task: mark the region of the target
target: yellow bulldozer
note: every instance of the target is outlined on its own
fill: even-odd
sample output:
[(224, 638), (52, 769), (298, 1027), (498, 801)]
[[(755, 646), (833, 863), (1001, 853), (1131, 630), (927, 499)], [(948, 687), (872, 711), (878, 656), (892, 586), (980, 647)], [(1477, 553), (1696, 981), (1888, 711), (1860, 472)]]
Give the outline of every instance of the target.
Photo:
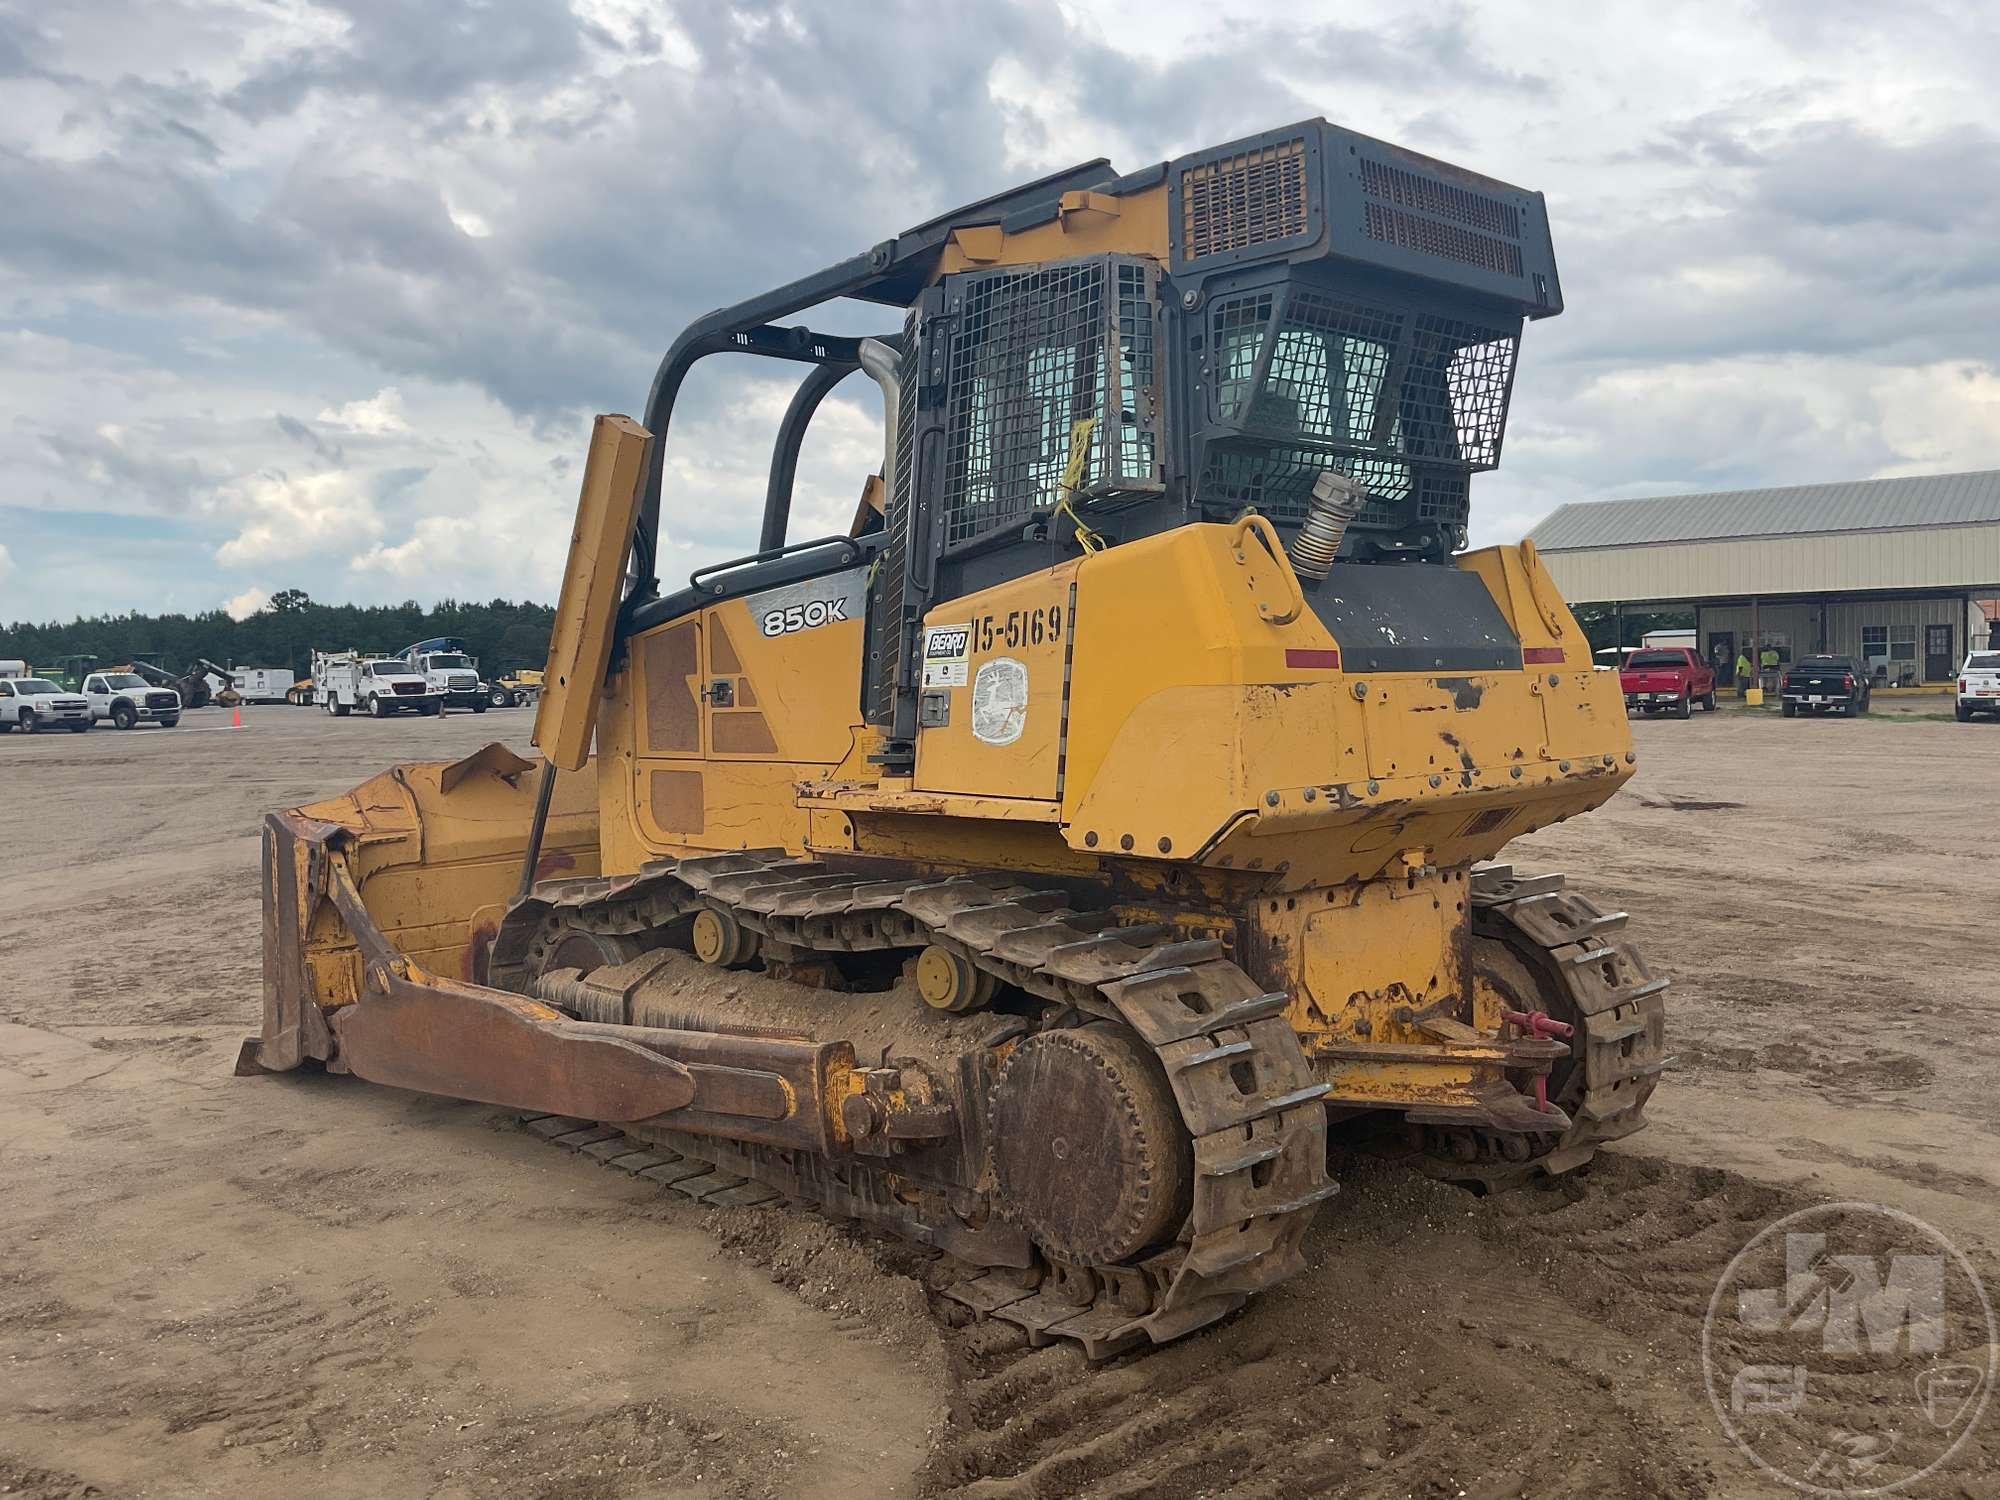
[[(1635, 764), (1620, 697), (1530, 544), (1466, 550), (1470, 474), (1497, 464), (1522, 327), (1563, 307), (1542, 196), (1314, 119), (1124, 174), (1098, 159), (933, 218), (834, 266), (696, 321), (663, 358), (641, 421), (600, 416), (589, 449), (530, 761), (496, 744), (456, 762), (397, 765), (341, 797), (270, 815), (264, 832), (265, 1020), (239, 1071), (326, 1070), (521, 1111), (531, 1129), (711, 1203), (793, 1199), (897, 1233), (933, 1252), (941, 1296), (1098, 1357), (1198, 1330), (1300, 1269), (1305, 1230), (1335, 1189), (1328, 1148), (1380, 1150), (1478, 1191), (1572, 1170), (1638, 1126), (1663, 1062), (1663, 991), (1607, 913), (1562, 883), (1490, 863), (1512, 839), (1606, 802)], [(806, 367), (775, 433), (758, 552), (663, 585), (663, 446), (689, 368), (721, 352)], [(886, 442), (849, 534), (793, 540), (788, 526), (799, 446), (826, 394), (857, 372), (881, 389)], [(786, 320), (839, 298), (897, 310), (876, 337), (832, 336)]]

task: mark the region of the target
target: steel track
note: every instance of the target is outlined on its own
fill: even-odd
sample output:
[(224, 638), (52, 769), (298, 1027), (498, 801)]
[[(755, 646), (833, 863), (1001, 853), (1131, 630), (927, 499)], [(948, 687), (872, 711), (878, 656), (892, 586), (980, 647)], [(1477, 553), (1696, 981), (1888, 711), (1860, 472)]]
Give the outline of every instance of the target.
[[(1176, 1244), (1122, 1265), (993, 1268), (952, 1253), (955, 1225), (924, 1222), (910, 1211), (893, 1168), (646, 1126), (640, 1135), (612, 1125), (547, 1116), (527, 1118), (528, 1129), (703, 1202), (739, 1207), (785, 1198), (879, 1225), (950, 1258), (943, 1294), (979, 1314), (1018, 1324), (1035, 1343), (1074, 1340), (1092, 1359), (1179, 1337), (1214, 1322), (1303, 1268), (1300, 1245), (1318, 1204), (1338, 1191), (1326, 1174), (1326, 1121), (1307, 1055), (1284, 1015), (1287, 996), (1264, 992), (1209, 939), (1183, 940), (1169, 924), (1107, 925), (1104, 914), (1076, 911), (1062, 895), (990, 877), (878, 880), (772, 850), (652, 862), (631, 878), (546, 882), (510, 913), (493, 953), (492, 982), (528, 990), (544, 959), (569, 931), (635, 936), (713, 906), (761, 935), (767, 960), (796, 964), (836, 954), (937, 945), (954, 949), (1000, 981), (1072, 1011), (1121, 1024), (1148, 1046), (1166, 1075), (1195, 1152), (1193, 1209)], [(1508, 866), (1473, 872), (1473, 930), (1523, 952), (1561, 992), (1563, 1017), (1577, 1023), (1573, 1065), (1558, 1101), (1571, 1117), (1567, 1131), (1535, 1138), (1459, 1129), (1426, 1130), (1424, 1170), (1476, 1187), (1497, 1189), (1583, 1164), (1599, 1146), (1642, 1127), (1644, 1103), (1664, 1065), (1664, 980), (1654, 980), (1628, 944), (1607, 940), (1625, 921), (1564, 890), (1561, 876), (1517, 879)]]
[[(495, 951), (492, 981), (520, 989), (569, 930), (635, 935), (709, 905), (726, 911), (764, 938), (767, 956), (793, 963), (838, 953), (938, 944), (956, 950), (999, 980), (1062, 1007), (1121, 1024), (1146, 1045), (1161, 1066), (1194, 1147), (1192, 1210), (1178, 1243), (1132, 1262), (1088, 1268), (1045, 1264), (1021, 1272), (969, 1266), (945, 1293), (976, 1312), (1019, 1324), (1036, 1340), (1073, 1339), (1094, 1359), (1146, 1342), (1163, 1343), (1218, 1320), (1303, 1267), (1300, 1245), (1317, 1205), (1338, 1190), (1327, 1177), (1323, 1093), (1296, 1034), (1283, 1018), (1287, 996), (1264, 992), (1210, 940), (1182, 940), (1167, 924), (1119, 925), (1071, 907), (1061, 895), (988, 878), (882, 880), (844, 874), (775, 850), (652, 863), (629, 881), (550, 882), (511, 912)], [(906, 1214), (868, 1212), (868, 1204), (893, 1202), (892, 1172), (860, 1162), (808, 1163), (786, 1153), (667, 1130), (633, 1144), (609, 1127), (557, 1120), (538, 1126), (594, 1153), (637, 1156), (666, 1147), (681, 1159), (637, 1164), (657, 1180), (673, 1179), (684, 1161), (714, 1164), (728, 1180), (703, 1185), (701, 1172), (669, 1181), (727, 1194), (746, 1184), (909, 1231)], [(948, 1239), (920, 1232), (913, 1237), (936, 1248)]]
[(1645, 1126), (1644, 1107), (1666, 1065), (1664, 993), (1670, 981), (1652, 976), (1632, 944), (1612, 937), (1626, 926), (1626, 913), (1605, 911), (1569, 889), (1563, 875), (1517, 876), (1510, 866), (1494, 865), (1473, 870), (1471, 890), (1474, 935), (1496, 939), (1522, 958), (1552, 993), (1540, 1008), (1576, 1028), (1568, 1043), (1575, 1061), (1552, 1098), (1570, 1116), (1567, 1130), (1542, 1136), (1508, 1135), (1466, 1127), (1426, 1129), (1419, 1163), (1426, 1173), (1485, 1191), (1505, 1190), (1541, 1174), (1558, 1175), (1588, 1163), (1600, 1146), (1632, 1134)]

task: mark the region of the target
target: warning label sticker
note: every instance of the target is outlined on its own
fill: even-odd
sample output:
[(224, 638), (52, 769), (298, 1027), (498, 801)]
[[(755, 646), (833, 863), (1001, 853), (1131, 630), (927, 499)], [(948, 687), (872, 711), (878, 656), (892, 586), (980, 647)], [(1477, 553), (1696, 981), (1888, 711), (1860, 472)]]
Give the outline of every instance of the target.
[(972, 732), (976, 738), (988, 744), (1005, 745), (1017, 741), (1024, 731), (1028, 704), (1028, 669), (1020, 660), (1000, 656), (983, 663), (972, 684)]
[(923, 656), (922, 687), (926, 689), (960, 687), (967, 685), (971, 627), (969, 623), (960, 625), (930, 626), (925, 629)]

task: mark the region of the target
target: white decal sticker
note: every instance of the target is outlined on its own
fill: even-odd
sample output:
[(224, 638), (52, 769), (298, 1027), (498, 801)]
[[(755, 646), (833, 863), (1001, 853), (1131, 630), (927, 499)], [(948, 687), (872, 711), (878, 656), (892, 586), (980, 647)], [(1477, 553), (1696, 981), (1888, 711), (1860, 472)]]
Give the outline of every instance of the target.
[(925, 627), (924, 639), (922, 687), (926, 689), (958, 687), (965, 686), (968, 680), (968, 660), (971, 632), (970, 624)]
[(1000, 656), (982, 664), (972, 684), (972, 733), (981, 741), (995, 745), (1011, 744), (1020, 738), (1024, 730), (1028, 704), (1028, 670), (1020, 660)]
[(846, 599), (841, 598), (808, 600), (804, 603), (766, 611), (759, 621), (761, 631), (766, 637), (786, 634), (848, 619)]
[(857, 568), (822, 578), (786, 585), (745, 597), (745, 603), (762, 636), (774, 637), (862, 618), (866, 595), (866, 570)]

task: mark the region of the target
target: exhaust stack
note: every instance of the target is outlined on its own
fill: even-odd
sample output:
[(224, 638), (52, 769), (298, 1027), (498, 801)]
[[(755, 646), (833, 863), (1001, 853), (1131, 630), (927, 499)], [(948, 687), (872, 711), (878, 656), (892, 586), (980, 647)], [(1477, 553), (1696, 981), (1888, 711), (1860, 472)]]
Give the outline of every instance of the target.
[(1347, 527), (1369, 502), (1370, 493), (1352, 478), (1336, 470), (1322, 470), (1313, 487), (1311, 504), (1300, 528), (1287, 550), (1297, 574), (1317, 581), (1325, 579), (1334, 562)]

